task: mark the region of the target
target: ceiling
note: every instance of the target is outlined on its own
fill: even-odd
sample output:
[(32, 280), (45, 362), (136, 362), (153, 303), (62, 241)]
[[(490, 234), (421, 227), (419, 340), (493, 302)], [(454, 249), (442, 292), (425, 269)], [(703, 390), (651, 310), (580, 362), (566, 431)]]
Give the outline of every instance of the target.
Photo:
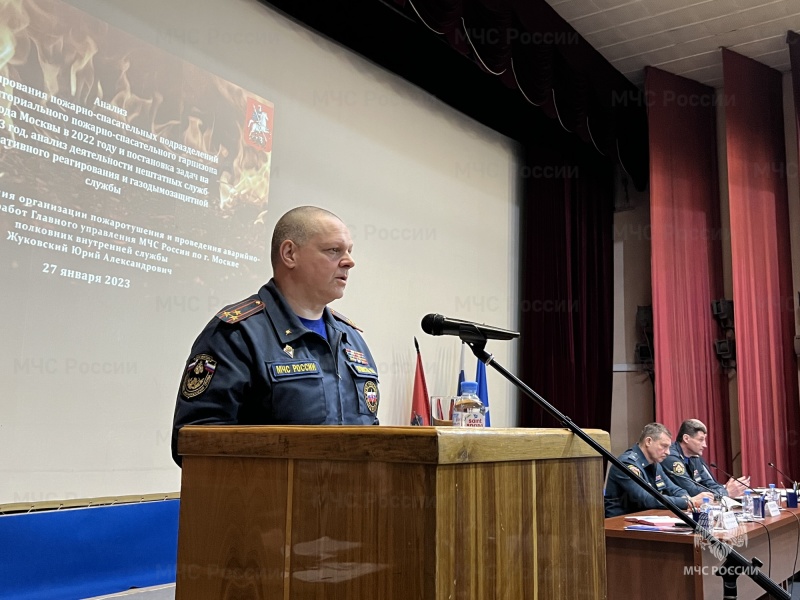
[(783, 72), (790, 71), (790, 58), (786, 38), (787, 30), (800, 31), (800, 0), (547, 0), (554, 10), (578, 32), (618, 70), (637, 86), (644, 83), (644, 67), (651, 66), (718, 88), (723, 86), (722, 56), (719, 48), (724, 47)]

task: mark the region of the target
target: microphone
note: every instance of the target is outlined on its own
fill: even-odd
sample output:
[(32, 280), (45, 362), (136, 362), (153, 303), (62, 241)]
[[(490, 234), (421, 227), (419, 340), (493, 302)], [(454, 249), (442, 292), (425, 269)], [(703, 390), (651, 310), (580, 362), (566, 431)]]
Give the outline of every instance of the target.
[[(721, 502), (722, 494), (703, 484), (693, 479), (687, 475), (683, 475), (693, 483), (698, 486), (713, 494), (715, 502)], [(723, 508), (727, 510), (727, 506), (723, 504)]]
[(792, 478), (785, 473), (780, 470), (773, 462), (768, 462), (767, 464), (774, 469), (780, 474), (787, 478), (789, 480), (794, 483), (795, 482), (794, 478)]
[(448, 318), (439, 314), (429, 314), (424, 316), (421, 322), (421, 327), (424, 332), (434, 336), (445, 335), (451, 335), (460, 337), (464, 336), (469, 340), (475, 340), (476, 336), (487, 339), (510, 340), (520, 336), (519, 332), (502, 329), (487, 325), (455, 319)]
[(722, 495), (718, 492), (703, 484), (693, 479), (686, 473), (682, 475), (677, 476), (678, 479), (686, 479), (693, 484), (696, 485), (713, 494), (715, 502), (720, 502)]
[[(730, 474), (712, 462), (711, 461), (708, 465), (723, 473), (725, 475), (732, 479), (736, 479)], [(749, 485), (746, 484), (739, 479), (737, 481), (755, 493), (760, 496), (762, 494), (756, 490)]]

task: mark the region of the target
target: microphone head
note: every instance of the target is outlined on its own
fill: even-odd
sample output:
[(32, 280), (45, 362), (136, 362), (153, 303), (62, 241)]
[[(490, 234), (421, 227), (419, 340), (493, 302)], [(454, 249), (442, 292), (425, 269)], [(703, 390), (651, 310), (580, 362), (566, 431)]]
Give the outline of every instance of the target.
[(772, 462), (768, 462), (768, 466), (773, 467), (771, 468), (776, 468), (774, 463)]
[(445, 318), (439, 314), (426, 314), (421, 321), (421, 327), (424, 332), (431, 335), (442, 335), (442, 324)]
[(717, 469), (718, 468), (715, 462), (709, 462), (708, 465), (713, 468)]

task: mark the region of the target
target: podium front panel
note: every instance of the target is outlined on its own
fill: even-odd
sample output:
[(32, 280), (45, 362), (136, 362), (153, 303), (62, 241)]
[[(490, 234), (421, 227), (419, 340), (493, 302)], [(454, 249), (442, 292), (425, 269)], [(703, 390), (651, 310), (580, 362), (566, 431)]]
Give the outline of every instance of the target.
[[(181, 448), (184, 462), (176, 598), (180, 600), (235, 599), (379, 598), (384, 599), (603, 599), (606, 591), (602, 493), (602, 460), (564, 430), (490, 430), (463, 433), (428, 427), (256, 428), (190, 427), (193, 440)], [(607, 434), (593, 433), (607, 446)], [(245, 441), (235, 434), (247, 429)]]

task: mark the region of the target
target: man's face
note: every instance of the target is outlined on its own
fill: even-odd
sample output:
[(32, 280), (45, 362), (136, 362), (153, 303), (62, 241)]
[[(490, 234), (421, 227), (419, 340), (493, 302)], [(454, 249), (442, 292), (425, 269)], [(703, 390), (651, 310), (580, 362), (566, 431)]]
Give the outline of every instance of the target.
[(662, 433), (658, 437), (654, 438), (649, 437), (644, 439), (643, 450), (647, 458), (650, 463), (660, 463), (668, 456), (671, 443), (671, 438)]
[(336, 218), (324, 216), (318, 219), (318, 232), (309, 239), (304, 245), (297, 247), (295, 279), (301, 286), (308, 301), (324, 305), (343, 296), (350, 270), (355, 264), (351, 256), (353, 245), (352, 238), (346, 226)]
[(683, 445), (689, 456), (702, 456), (703, 452), (707, 446), (706, 438), (707, 434), (699, 430), (694, 436), (690, 436), (686, 433), (683, 437)]

